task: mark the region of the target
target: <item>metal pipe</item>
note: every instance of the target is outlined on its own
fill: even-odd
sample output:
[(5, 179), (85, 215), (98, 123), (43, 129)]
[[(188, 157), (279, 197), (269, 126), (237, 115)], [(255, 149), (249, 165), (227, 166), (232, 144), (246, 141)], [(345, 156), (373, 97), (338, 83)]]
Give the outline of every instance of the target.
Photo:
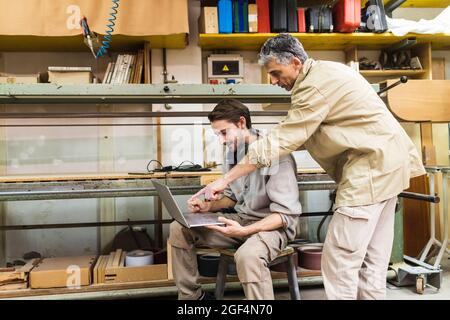
[[(399, 197), (423, 201), (434, 203), (438, 203), (440, 202), (440, 198), (438, 196), (434, 196), (430, 195), (416, 193), (410, 192), (401, 192), (399, 195)], [(430, 182), (430, 190), (432, 190), (431, 187), (434, 191), (434, 181), (432, 187)], [(431, 179), (434, 179), (434, 177), (430, 176), (430, 180), (431, 182)]]
[(170, 223), (174, 220), (170, 219), (165, 219), (160, 221), (156, 220), (149, 220), (127, 221), (98, 222), (76, 223), (54, 224), (47, 224), (25, 225), (8, 225), (0, 226), (0, 230), (21, 230), (44, 229), (48, 229), (71, 228), (94, 227), (114, 226), (131, 225), (149, 225)]
[[(207, 117), (210, 112), (208, 111), (177, 111), (171, 112), (158, 111), (154, 112), (111, 112), (105, 113), (83, 112), (68, 113), (58, 112), (48, 112), (42, 113), (32, 112), (22, 113), (16, 112), (0, 113), (0, 118), (5, 119), (21, 119), (52, 118), (50, 119), (61, 118), (65, 119), (68, 118), (110, 118), (125, 118), (148, 117), (170, 118), (173, 117)], [(288, 111), (250, 111), (251, 116), (285, 116)]]
[[(212, 124), (208, 123), (197, 123), (191, 122), (189, 123), (161, 123), (157, 124), (149, 123), (129, 123), (121, 124), (123, 123), (101, 124), (24, 124), (0, 125), (0, 127), (95, 127), (104, 127), (127, 126), (150, 126), (148, 127), (157, 126), (188, 126), (197, 125), (208, 126)], [(252, 122), (252, 125), (274, 125), (280, 122)]]
[(408, 81), (408, 77), (406, 76), (401, 76), (399, 81), (396, 82), (378, 91), (377, 94), (380, 95), (385, 92), (397, 86), (402, 83), (406, 83)]
[[(75, 223), (53, 224), (47, 224), (25, 225), (8, 225), (0, 226), (0, 231), (22, 230), (45, 229), (77, 228), (92, 227), (98, 227), (130, 225), (159, 225), (171, 223), (174, 219), (165, 219), (161, 220), (149, 220), (127, 221), (98, 222)], [(334, 211), (329, 211), (325, 212), (308, 212), (300, 214), (300, 218), (308, 217), (317, 216), (333, 215)]]

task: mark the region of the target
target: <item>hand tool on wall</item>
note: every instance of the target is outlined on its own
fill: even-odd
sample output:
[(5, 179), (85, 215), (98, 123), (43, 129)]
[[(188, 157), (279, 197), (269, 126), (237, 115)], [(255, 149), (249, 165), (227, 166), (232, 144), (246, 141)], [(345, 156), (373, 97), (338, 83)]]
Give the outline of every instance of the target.
[(80, 20), (80, 24), (81, 26), (83, 31), (84, 41), (87, 46), (88, 46), (95, 58), (97, 58), (97, 55), (95, 49), (96, 49), (100, 47), (98, 39), (97, 34), (96, 34), (90, 30), (86, 17), (84, 17)]
[(110, 47), (110, 43), (112, 42), (112, 34), (114, 31), (115, 22), (117, 13), (117, 9), (119, 6), (119, 0), (112, 0), (112, 5), (110, 14), (109, 23), (107, 26), (106, 35), (105, 35), (101, 45), (101, 47), (96, 33), (91, 31), (88, 25), (86, 17), (83, 17), (80, 21), (80, 25), (82, 26), (84, 38), (84, 41), (91, 51), (96, 59), (104, 55)]

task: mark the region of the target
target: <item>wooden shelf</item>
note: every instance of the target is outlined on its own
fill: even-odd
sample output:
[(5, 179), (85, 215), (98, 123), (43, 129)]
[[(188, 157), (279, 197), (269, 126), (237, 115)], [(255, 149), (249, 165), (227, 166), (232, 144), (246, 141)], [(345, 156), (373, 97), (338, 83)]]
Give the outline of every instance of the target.
[(366, 77), (394, 77), (407, 76), (411, 77), (418, 76), (423, 76), (426, 72), (426, 70), (359, 70), (360, 74)]
[[(445, 8), (450, 5), (450, 0), (408, 0), (399, 7), (422, 8)], [(364, 5), (366, 1), (367, 0), (362, 0), (362, 4)], [(386, 3), (390, 0), (384, 0), (384, 3)]]
[[(291, 34), (301, 41), (306, 50), (343, 50), (353, 46), (358, 46), (359, 49), (373, 50), (386, 48), (393, 44), (406, 38), (417, 38), (417, 44), (431, 42), (433, 49), (450, 49), (450, 34), (436, 34), (432, 35), (414, 34), (410, 34), (399, 37), (395, 36), (390, 33), (383, 33), (379, 34), (369, 33), (351, 33), (347, 34), (341, 33), (323, 33), (319, 34), (309, 33), (293, 33)], [(252, 34), (249, 33), (245, 34), (199, 34), (199, 46), (206, 50), (222, 49), (237, 50), (259, 50), (266, 40), (276, 35), (275, 33), (256, 33)]]
[[(0, 35), (0, 51), (58, 51), (62, 52), (75, 51), (84, 51), (89, 52), (88, 47), (84, 44), (82, 35), (73, 36), (55, 37), (23, 36), (10, 36)], [(143, 41), (149, 41), (152, 48), (184, 49), (188, 43), (188, 34), (184, 33), (179, 34), (144, 36), (136, 36), (114, 35), (111, 45), (111, 51), (121, 52), (128, 51), (134, 51), (142, 48)], [(100, 36), (101, 41), (104, 36)]]

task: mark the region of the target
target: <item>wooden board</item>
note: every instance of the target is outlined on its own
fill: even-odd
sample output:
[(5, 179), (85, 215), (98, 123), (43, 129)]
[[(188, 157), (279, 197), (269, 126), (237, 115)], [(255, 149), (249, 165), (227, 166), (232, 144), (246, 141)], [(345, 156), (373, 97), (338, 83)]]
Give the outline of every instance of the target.
[[(426, 244), (430, 236), (430, 232), (429, 228), (430, 224), (430, 220), (429, 203), (422, 201), (408, 199), (404, 199), (404, 216), (403, 220), (404, 248), (404, 254), (414, 257), (418, 256), (420, 252)], [(425, 194), (429, 194), (428, 180), (426, 176), (424, 175), (411, 179), (410, 188), (405, 191), (407, 191)]]
[[(118, 173), (96, 173), (74, 174), (42, 175), (18, 175), (0, 176), (0, 182), (6, 182), (10, 183), (17, 182), (46, 182), (69, 181), (96, 180), (112, 180), (135, 179), (175, 178), (192, 177), (206, 177), (210, 176), (215, 178), (223, 173), (218, 170), (213, 171), (197, 172), (158, 173), (146, 174), (142, 173), (140, 174)], [(324, 169), (318, 168), (299, 168), (297, 171), (298, 174), (318, 174), (325, 173)]]
[[(389, 90), (387, 96), (388, 107), (395, 116), (403, 121), (418, 122), (450, 122), (450, 80), (408, 80), (406, 84), (399, 85)], [(397, 80), (388, 80), (387, 85), (391, 84)]]
[(15, 290), (27, 289), (28, 285), (28, 283), (26, 282), (16, 282), (18, 283), (0, 284), (0, 291)]
[(23, 266), (19, 267), (5, 268), (1, 268), (0, 271), (0, 284), (5, 284), (13, 282), (27, 282), (28, 280), (29, 273), (35, 266), (39, 261), (41, 259), (33, 259), (29, 261)]
[(162, 173), (138, 173), (134, 174), (124, 173), (89, 173), (71, 174), (45, 175), (20, 175), (0, 176), (0, 182), (36, 182), (43, 181), (41, 182), (49, 181), (53, 182), (58, 181), (70, 181), (93, 180), (109, 180), (132, 179), (148, 179), (161, 178), (196, 177), (212, 175), (216, 175), (218, 171), (209, 171), (205, 172), (184, 172)]

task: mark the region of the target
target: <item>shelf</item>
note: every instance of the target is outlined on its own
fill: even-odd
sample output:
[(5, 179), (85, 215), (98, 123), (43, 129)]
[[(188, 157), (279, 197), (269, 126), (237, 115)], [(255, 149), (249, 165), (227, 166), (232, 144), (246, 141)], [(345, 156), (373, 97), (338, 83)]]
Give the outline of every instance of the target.
[[(29, 51), (58, 51), (63, 52), (76, 51), (81, 52), (83, 51), (90, 52), (88, 48), (84, 43), (81, 35), (74, 36), (52, 37), (26, 36), (10, 36), (0, 35), (0, 51)], [(184, 33), (179, 34), (144, 36), (135, 36), (113, 35), (111, 46), (111, 51), (121, 52), (128, 51), (135, 51), (142, 48), (143, 41), (149, 41), (152, 48), (182, 49), (186, 47), (188, 43), (188, 34)], [(103, 36), (99, 38), (102, 40)]]
[(76, 103), (80, 104), (107, 103), (136, 104), (169, 103), (215, 103), (224, 98), (234, 98), (246, 103), (264, 103), (269, 102), (290, 103), (290, 93), (282, 88), (273, 85), (253, 84), (225, 85), (193, 84), (122, 84), (118, 85), (104, 84), (69, 85), (43, 84), (6, 84), (0, 85), (0, 104), (40, 104), (44, 103), (53, 104)]
[[(309, 33), (292, 33), (292, 35), (301, 41), (306, 50), (342, 50), (347, 49), (353, 46), (358, 46), (359, 49), (368, 49), (370, 50), (386, 48), (395, 43), (407, 38), (417, 38), (417, 44), (431, 42), (433, 49), (450, 49), (450, 34), (436, 34), (432, 35), (416, 34), (410, 34), (399, 37), (395, 36), (390, 33), (383, 33), (379, 34), (369, 33), (351, 33), (347, 34), (341, 33), (323, 33), (319, 34)], [(276, 35), (275, 33), (251, 33), (246, 34), (199, 34), (199, 46), (206, 50), (222, 49), (235, 50), (259, 50), (266, 40)]]
[[(450, 4), (450, 0), (408, 0), (399, 7), (403, 8), (407, 7), (414, 8), (445, 8), (449, 6)], [(362, 4), (364, 5), (366, 1), (367, 0), (362, 0)], [(389, 0), (384, 0), (385, 5)]]
[[(38, 84), (0, 84), (0, 104), (46, 104), (109, 104), (113, 103), (124, 104), (181, 103), (217, 103), (220, 99), (230, 98), (237, 99), (245, 103), (290, 103), (291, 96), (289, 92), (277, 86), (266, 84), (213, 85), (205, 84), (120, 84), (116, 85), (106, 84), (64, 85), (42, 83)], [(14, 114), (8, 113), (5, 118), (13, 118)], [(373, 85), (374, 90), (378, 91), (378, 85)], [(72, 114), (73, 118), (77, 114)]]
[(366, 77), (395, 77), (406, 76), (411, 77), (418, 76), (422, 76), (428, 71), (424, 70), (359, 70), (360, 74)]

